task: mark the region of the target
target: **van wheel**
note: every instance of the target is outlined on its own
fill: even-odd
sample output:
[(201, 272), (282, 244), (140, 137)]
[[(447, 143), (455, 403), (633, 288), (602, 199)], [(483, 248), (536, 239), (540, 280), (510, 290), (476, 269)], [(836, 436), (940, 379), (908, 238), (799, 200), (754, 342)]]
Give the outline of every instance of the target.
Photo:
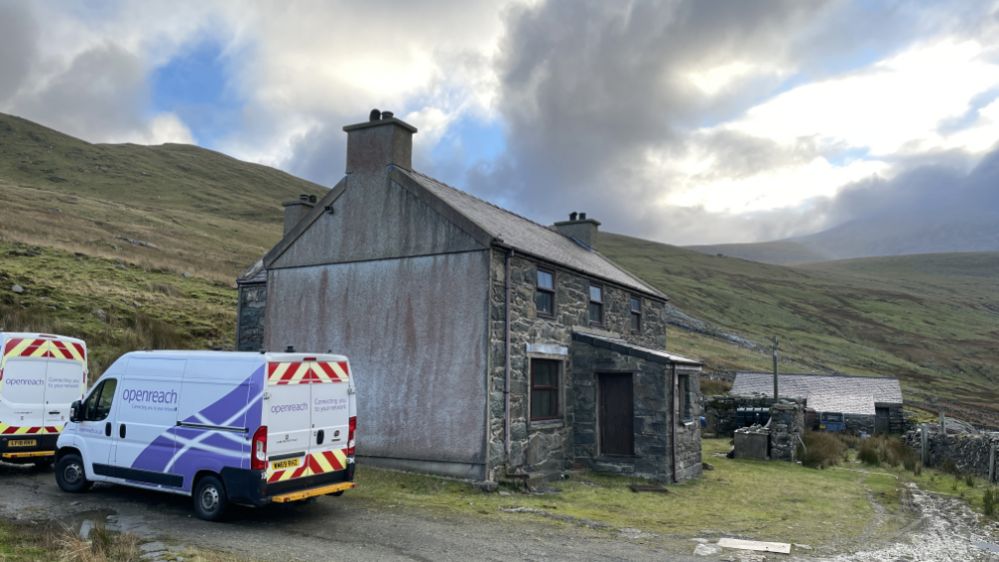
[(58, 485), (64, 492), (77, 493), (88, 490), (93, 486), (93, 482), (86, 479), (84, 467), (82, 459), (79, 455), (70, 453), (60, 457), (56, 464), (55, 476)]
[(219, 521), (224, 516), (228, 501), (226, 492), (222, 483), (219, 479), (214, 476), (206, 476), (197, 481), (193, 495), (194, 509), (197, 516), (201, 519), (208, 521)]

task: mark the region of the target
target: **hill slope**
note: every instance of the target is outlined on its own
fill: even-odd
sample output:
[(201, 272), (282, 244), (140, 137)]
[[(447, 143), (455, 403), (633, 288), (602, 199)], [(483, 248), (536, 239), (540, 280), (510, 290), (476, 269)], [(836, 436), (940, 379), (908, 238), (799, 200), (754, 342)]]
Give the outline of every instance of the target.
[(667, 293), (673, 305), (717, 328), (716, 332), (739, 334), (760, 345), (753, 350), (750, 343), (738, 344), (714, 334), (672, 330), (670, 347), (678, 352), (704, 358), (711, 369), (769, 368), (769, 337), (780, 335), (785, 370), (832, 371), (901, 377), (907, 399), (926, 404), (938, 403), (954, 414), (999, 427), (999, 292), (994, 285), (999, 276), (999, 252), (899, 257), (833, 262), (804, 267), (786, 267), (704, 254), (667, 245), (611, 234), (600, 234), (599, 250)]
[(169, 144), (158, 146), (91, 144), (16, 117), (0, 114), (0, 215), (3, 236), (13, 240), (183, 271), (213, 279), (231, 281), (239, 272), (249, 266), (280, 236), (282, 217), (280, 202), (302, 193), (321, 194), (325, 188), (268, 167), (242, 162), (216, 152), (188, 145)]

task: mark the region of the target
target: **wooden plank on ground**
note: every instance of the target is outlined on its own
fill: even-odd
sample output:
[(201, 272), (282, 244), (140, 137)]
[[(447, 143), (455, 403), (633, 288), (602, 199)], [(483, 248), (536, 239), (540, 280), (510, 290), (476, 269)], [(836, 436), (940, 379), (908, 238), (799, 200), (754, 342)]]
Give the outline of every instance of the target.
[(718, 541), (719, 546), (727, 548), (787, 554), (790, 554), (791, 545), (787, 543), (768, 542), (744, 540), (731, 538), (723, 538)]

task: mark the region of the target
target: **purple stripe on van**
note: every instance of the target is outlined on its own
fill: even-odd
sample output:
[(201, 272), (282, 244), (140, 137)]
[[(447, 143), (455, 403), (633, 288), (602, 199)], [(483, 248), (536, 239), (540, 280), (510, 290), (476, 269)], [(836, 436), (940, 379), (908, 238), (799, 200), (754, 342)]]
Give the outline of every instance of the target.
[(225, 432), (183, 427), (170, 427), (141, 452), (132, 464), (132, 468), (183, 475), (183, 490), (191, 490), (193, 477), (198, 471), (209, 470), (218, 473), (224, 467), (249, 468), (249, 438), (260, 424), (263, 389), (262, 384), (264, 367), (262, 366), (232, 391), (184, 421), (191, 423), (246, 428), (248, 432)]

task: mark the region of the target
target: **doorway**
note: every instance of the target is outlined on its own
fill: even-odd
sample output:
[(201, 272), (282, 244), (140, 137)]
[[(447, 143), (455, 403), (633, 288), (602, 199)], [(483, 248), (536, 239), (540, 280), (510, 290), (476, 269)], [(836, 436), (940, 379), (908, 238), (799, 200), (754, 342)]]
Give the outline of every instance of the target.
[(622, 456), (629, 456), (634, 454), (633, 375), (631, 374), (605, 373), (598, 375), (599, 385), (599, 402), (598, 409), (600, 424), (600, 451), (601, 455)]
[(889, 409), (888, 407), (876, 406), (875, 411), (875, 434), (885, 434), (889, 432), (890, 428), (890, 420)]

